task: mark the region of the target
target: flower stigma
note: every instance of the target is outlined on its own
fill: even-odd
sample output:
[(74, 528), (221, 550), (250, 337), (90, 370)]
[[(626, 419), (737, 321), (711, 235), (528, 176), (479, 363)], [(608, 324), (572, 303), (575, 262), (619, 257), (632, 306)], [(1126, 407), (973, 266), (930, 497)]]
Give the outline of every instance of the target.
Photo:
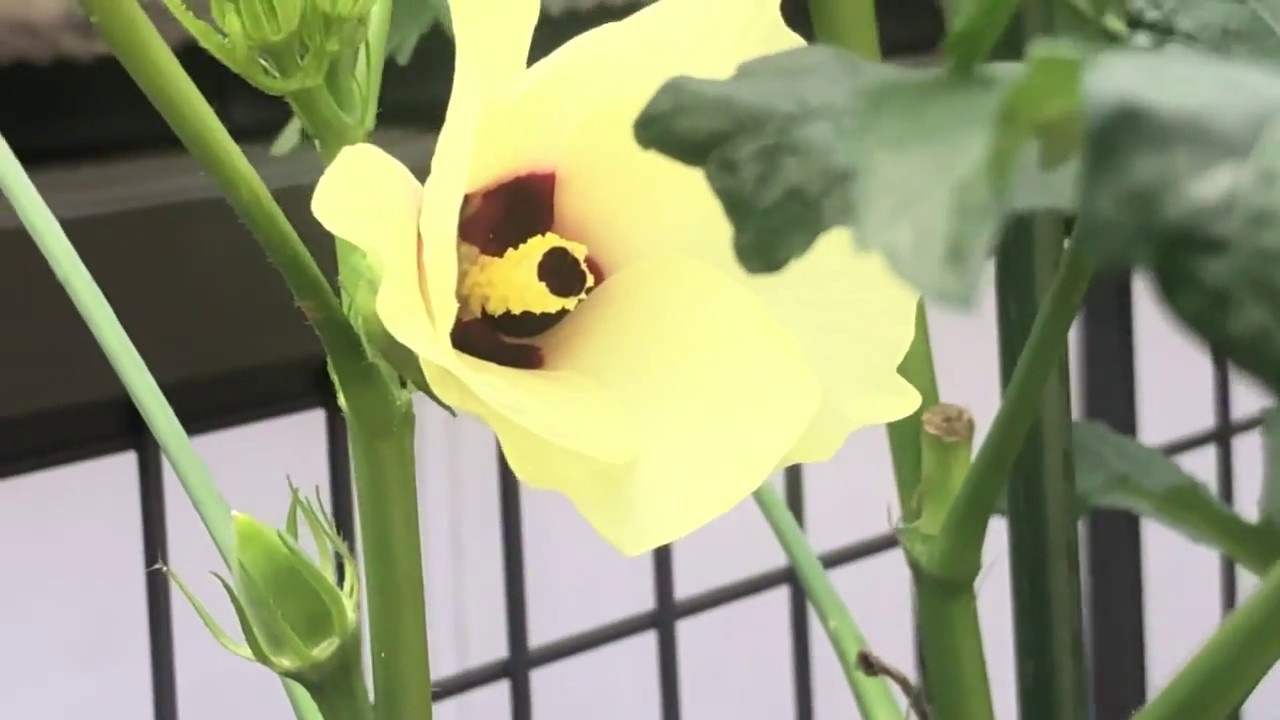
[(568, 239), (553, 231), (555, 173), (528, 173), (465, 197), (460, 213), (458, 251), (459, 263), (458, 286), (459, 316), (452, 335), (454, 346), (461, 352), (508, 367), (536, 369), (543, 365), (542, 348), (525, 342), (551, 330), (585, 299), (604, 278), (585, 245)]
[(482, 254), (476, 249), (460, 245), (460, 274), (459, 295), (462, 320), (487, 316), (500, 334), (517, 338), (530, 338), (545, 332), (583, 300), (594, 286), (595, 279), (586, 267), (587, 247), (550, 232), (537, 235), (497, 257)]

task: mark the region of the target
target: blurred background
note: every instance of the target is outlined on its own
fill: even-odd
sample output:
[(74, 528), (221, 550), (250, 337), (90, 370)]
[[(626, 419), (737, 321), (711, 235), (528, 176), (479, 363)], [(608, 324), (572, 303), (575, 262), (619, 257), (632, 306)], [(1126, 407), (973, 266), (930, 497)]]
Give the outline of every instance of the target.
[[(443, 720), (600, 718), (610, 720), (837, 720), (857, 717), (834, 656), (785, 569), (785, 560), (753, 504), (745, 504), (698, 533), (650, 556), (625, 560), (600, 540), (560, 497), (519, 487), (500, 464), (494, 439), (478, 422), (448, 416), (423, 401), (418, 429), (432, 658)], [(218, 648), (192, 611), (150, 567), (165, 557), (231, 626), (232, 617), (211, 577), (219, 561), (175, 481), (65, 297), (8, 208), (0, 203), (0, 301), (7, 330), (0, 339), (0, 718), (139, 720), (283, 719), (291, 716), (274, 677)], [(27, 165), (173, 400), (234, 507), (267, 519), (283, 518), (289, 479), (327, 494), (342, 522), (352, 523), (341, 436), (318, 348), (255, 244), (121, 70), (103, 54), (72, 0), (0, 0), (0, 129)], [(1103, 419), (1168, 452), (1253, 519), (1262, 476), (1257, 414), (1271, 401), (1179, 329), (1141, 277), (1104, 279), (1072, 334), (1075, 412)], [(1120, 720), (1107, 708), (1162, 685), (1252, 583), (1209, 551), (1150, 523), (1141, 523), (1141, 542), (1115, 529), (1114, 518), (1085, 528), (1086, 617), (1096, 666), (1097, 720)], [(884, 431), (858, 432), (835, 459), (779, 478), (876, 653), (909, 672), (914, 666), (908, 571), (890, 535), (897, 512)], [(288, 118), (282, 104), (258, 95), (193, 48), (166, 22), (186, 65), (330, 270), (326, 239), (305, 211), (319, 164), (303, 150), (275, 159), (264, 148)], [(990, 290), (972, 310), (933, 307), (931, 318), (943, 399), (971, 407), (983, 432), (999, 401), (995, 313)], [(425, 166), (448, 94), (450, 42), (433, 31), (408, 66), (389, 71), (380, 142), (417, 168)], [(978, 594), (999, 718), (1016, 718), (1006, 527), (998, 520), (991, 527)], [(940, 16), (929, 0), (900, 0), (882, 6), (884, 46), (899, 59), (926, 56), (938, 40)], [(636, 0), (546, 0), (535, 56), (586, 28), (633, 11)], [(1273, 672), (1243, 711), (1245, 720), (1274, 720), (1280, 685)], [(802, 2), (783, 3), (797, 29), (808, 30)]]

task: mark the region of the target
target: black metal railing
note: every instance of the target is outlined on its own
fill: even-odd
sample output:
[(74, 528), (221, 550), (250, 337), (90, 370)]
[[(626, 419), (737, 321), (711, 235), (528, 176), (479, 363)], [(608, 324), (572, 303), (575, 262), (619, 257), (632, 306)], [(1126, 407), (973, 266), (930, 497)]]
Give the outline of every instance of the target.
[[(539, 668), (648, 632), (655, 632), (662, 720), (677, 720), (681, 715), (677, 628), (682, 620), (788, 585), (795, 718), (803, 720), (814, 717), (812, 663), (807, 606), (791, 569), (782, 566), (684, 598), (675, 597), (671, 548), (662, 548), (652, 554), (654, 597), (651, 609), (541, 645), (530, 644), (524, 568), (525, 551), (519, 488), (505, 462), (498, 465), (501, 538), (508, 652), (506, 656), (436, 680), (433, 694), (441, 700), (496, 683), (507, 682), (511, 694), (511, 720), (533, 720), (531, 673)], [(1096, 720), (1122, 720), (1144, 699), (1145, 687), (1140, 556), (1135, 518), (1120, 513), (1099, 513), (1089, 519), (1088, 593)], [(146, 578), (155, 720), (178, 720), (171, 590), (163, 575), (146, 571), (167, 560), (163, 463), (156, 443), (138, 422), (134, 434), (140, 492), (144, 556), (138, 566)], [(1083, 373), (1087, 412), (1125, 431), (1133, 431), (1134, 377), (1131, 371), (1133, 350), (1127, 282), (1105, 281), (1090, 299), (1083, 323), (1085, 354)], [(1231, 419), (1231, 394), (1225, 362), (1214, 360), (1215, 412), (1211, 428), (1165, 443), (1161, 449), (1172, 456), (1211, 446), (1217, 454), (1219, 495), (1230, 502), (1234, 489), (1231, 438), (1258, 427), (1261, 418)], [(343, 421), (329, 394), (317, 391), (311, 405), (324, 408), (332, 508), (343, 533), (353, 537), (354, 519)], [(820, 555), (828, 569), (849, 565), (894, 548), (897, 542), (891, 532), (863, 538)], [(798, 518), (804, 518), (803, 467), (792, 467), (785, 474), (786, 498)], [(1224, 561), (1221, 592), (1223, 611), (1233, 607), (1236, 596), (1234, 567)], [(297, 410), (292, 405), (271, 415)], [(225, 425), (238, 424), (234, 416)]]

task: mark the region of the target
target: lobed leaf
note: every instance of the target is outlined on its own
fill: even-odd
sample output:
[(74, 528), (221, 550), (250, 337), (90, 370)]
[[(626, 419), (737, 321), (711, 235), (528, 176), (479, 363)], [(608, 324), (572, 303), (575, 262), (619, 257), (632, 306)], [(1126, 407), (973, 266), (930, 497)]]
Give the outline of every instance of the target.
[[(971, 302), (986, 261), (1008, 213), (1073, 207), (1075, 166), (1070, 160), (1078, 143), (1079, 108), (1068, 105), (1078, 100), (1080, 54), (1060, 43), (1041, 47), (1030, 63), (983, 66), (962, 77), (937, 69), (904, 68), (872, 63), (832, 47), (809, 46), (745, 63), (730, 80), (673, 79), (658, 92), (635, 123), (638, 143), (703, 170), (735, 228), (735, 250), (743, 267), (756, 274), (777, 271), (803, 252), (827, 229), (842, 225), (856, 229), (857, 242), (883, 253), (898, 273), (928, 295), (952, 302)], [(1027, 150), (1035, 143), (1043, 148), (1039, 158)]]
[(1153, 272), (1165, 301), (1187, 325), (1234, 362), (1275, 389), (1280, 389), (1280, 201), (1280, 75), (1264, 68), (1184, 49), (1153, 52), (1122, 51), (1103, 56), (1090, 67), (1084, 86), (1089, 115), (1083, 166), (1077, 244), (1102, 264), (1144, 266)]

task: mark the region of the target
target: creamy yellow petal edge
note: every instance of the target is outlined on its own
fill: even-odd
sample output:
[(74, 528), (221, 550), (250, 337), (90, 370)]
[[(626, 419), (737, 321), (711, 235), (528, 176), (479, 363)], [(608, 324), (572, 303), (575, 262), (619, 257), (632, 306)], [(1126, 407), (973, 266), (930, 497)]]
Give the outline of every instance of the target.
[(525, 71), (533, 31), (540, 11), (540, 0), (453, 0), (449, 3), (455, 47), (455, 65), (451, 97), (424, 189), (421, 213), (422, 257), (426, 273), (426, 290), (429, 311), (435, 322), (437, 333), (447, 337), (455, 321), (458, 307), (456, 295), (457, 257), (457, 222), (462, 200), (468, 189), (467, 182), (480, 116), (492, 97), (504, 93)]
[(920, 394), (896, 372), (912, 340), (918, 293), (899, 278), (879, 254), (857, 249), (847, 228), (824, 232), (810, 250), (777, 274), (748, 276), (748, 284), (783, 325), (795, 335), (823, 385), (823, 405), (806, 434), (787, 457), (788, 462), (814, 462), (830, 459), (854, 430), (899, 419), (918, 409)]
[(381, 265), (387, 256), (403, 250), (406, 240), (412, 244), (416, 238), (422, 191), (420, 183), (403, 164), (376, 146), (368, 144), (356, 144), (343, 149), (323, 172), (314, 190), (311, 201), (312, 213), (327, 231), (355, 245), (365, 252), (376, 265)]
[[(581, 33), (532, 66), (507, 96), (500, 98), (484, 118), (481, 143), (473, 166), (472, 183), (484, 185), (526, 167), (559, 166), (565, 149), (593, 143), (592, 136), (599, 132), (634, 145), (630, 131), (636, 116), (665, 80), (675, 76), (724, 77), (730, 75), (743, 61), (781, 49), (803, 45), (803, 41), (783, 24), (777, 0), (660, 0), (621, 20)], [(595, 165), (609, 162), (601, 156)], [(616, 172), (604, 177), (623, 177)]]
[(820, 388), (806, 360), (789, 335), (742, 286), (702, 263), (677, 256), (663, 256), (630, 265), (604, 283), (547, 337), (548, 368), (589, 377), (614, 391), (615, 403), (636, 422), (641, 445), (633, 462), (612, 466), (593, 462), (512, 426), (495, 425), (515, 474), (527, 483), (564, 493), (599, 533), (625, 554), (639, 554), (688, 534), (732, 508), (764, 482), (809, 423), (819, 403)]

